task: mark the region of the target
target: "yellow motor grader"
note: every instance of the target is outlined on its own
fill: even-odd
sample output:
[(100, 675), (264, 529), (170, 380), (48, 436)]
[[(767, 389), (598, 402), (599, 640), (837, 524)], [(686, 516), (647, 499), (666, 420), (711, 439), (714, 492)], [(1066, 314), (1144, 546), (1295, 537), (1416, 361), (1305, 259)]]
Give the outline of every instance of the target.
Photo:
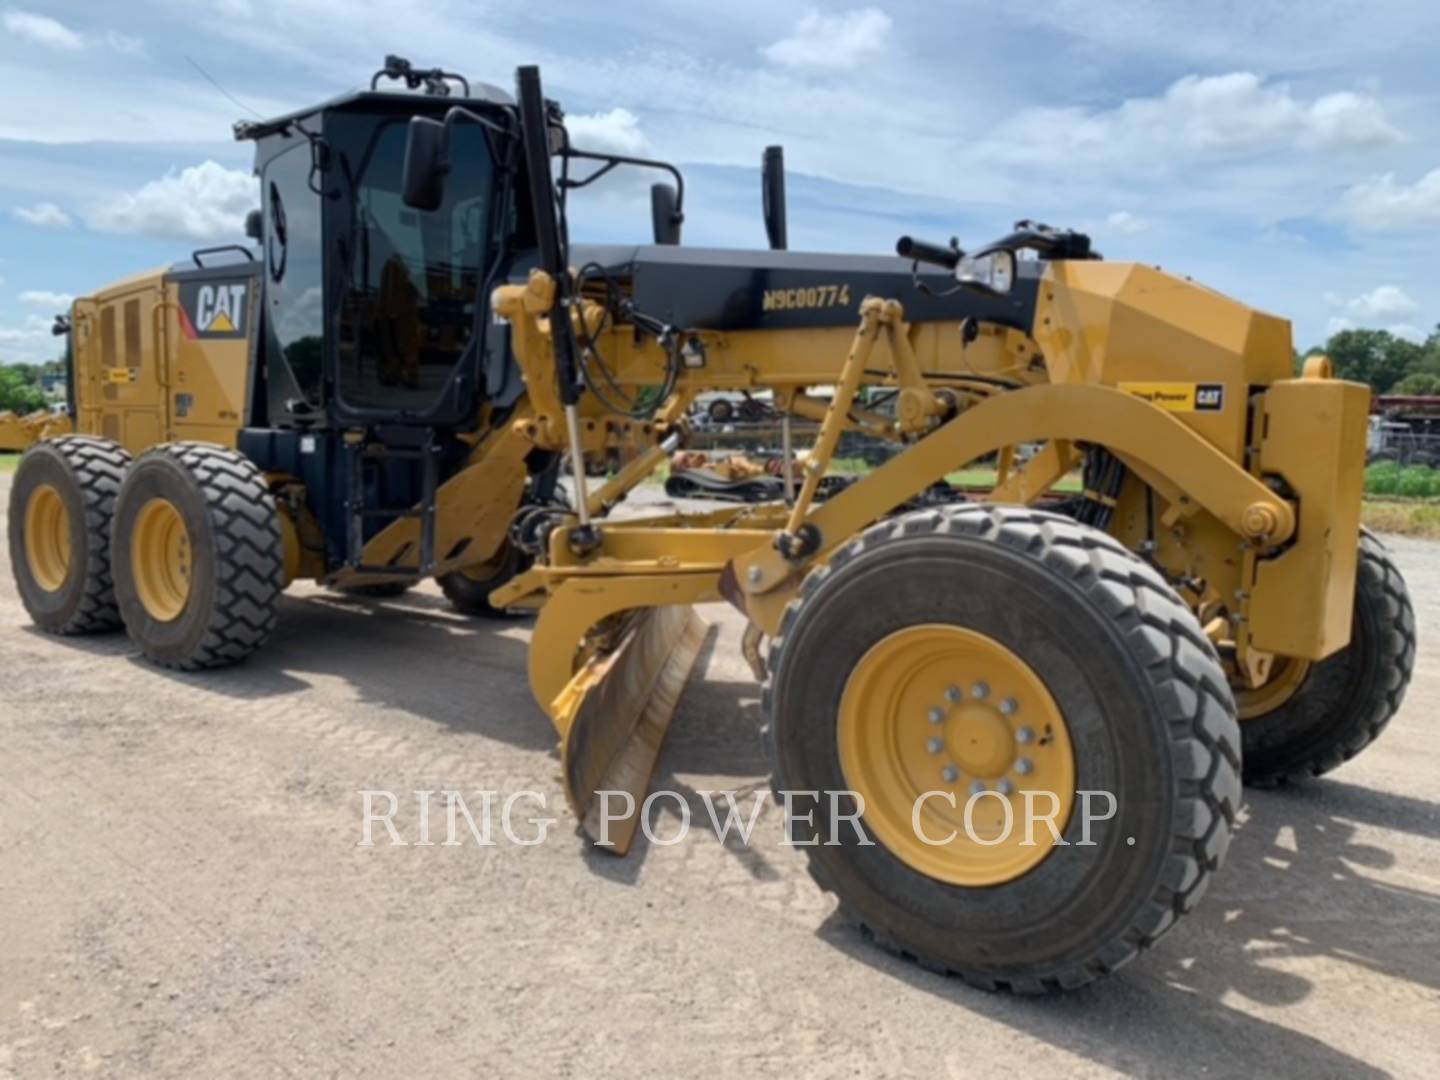
[[(1288, 323), (1157, 268), (1102, 260), (1085, 235), (1026, 222), (979, 249), (901, 239), (896, 257), (817, 255), (786, 251), (782, 174), (772, 153), (763, 179), (771, 251), (701, 250), (680, 245), (684, 179), (668, 164), (577, 150), (533, 67), (518, 70), (516, 97), (390, 57), (369, 90), (268, 122), (236, 126), (255, 145), (262, 206), (246, 228), (256, 245), (214, 250), (75, 302), (72, 318), (78, 432), (32, 447), (13, 481), (9, 518), (12, 562), (22, 599), (38, 627), (65, 635), (124, 626), (147, 658), (186, 670), (237, 662), (265, 641), (290, 580), (393, 592), (429, 577), (465, 612), (537, 611), (528, 663), (534, 697), (558, 729), (565, 787), (583, 830), (621, 855), (630, 847), (664, 734), (706, 630), (693, 607), (723, 601), (746, 617), (744, 652), (764, 686), (764, 725), (792, 836), (845, 915), (884, 946), (983, 986), (1033, 992), (1078, 986), (1131, 960), (1197, 902), (1226, 853), (1244, 778), (1266, 784), (1323, 773), (1362, 750), (1398, 709), (1413, 664), (1415, 623), (1400, 574), (1359, 520), (1369, 392), (1312, 358), (1296, 378)], [(616, 517), (610, 511), (686, 442), (686, 411), (700, 393), (769, 392), (782, 419), (818, 422), (818, 438), (783, 500), (701, 512)], [(588, 248), (568, 241), (567, 195), (620, 166), (667, 169), (672, 179), (652, 188), (655, 244)], [(888, 462), (822, 500), (822, 480), (847, 430), (894, 443)], [(993, 459), (994, 487), (940, 504), (927, 496), (949, 473)], [(627, 461), (604, 482), (587, 479), (586, 461)], [(1079, 494), (1056, 493), (1065, 476), (1082, 478)], [(567, 458), (574, 491), (556, 484)]]
[(0, 453), (22, 452), (43, 439), (71, 431), (71, 425), (67, 416), (45, 409), (21, 415), (9, 410), (0, 411)]

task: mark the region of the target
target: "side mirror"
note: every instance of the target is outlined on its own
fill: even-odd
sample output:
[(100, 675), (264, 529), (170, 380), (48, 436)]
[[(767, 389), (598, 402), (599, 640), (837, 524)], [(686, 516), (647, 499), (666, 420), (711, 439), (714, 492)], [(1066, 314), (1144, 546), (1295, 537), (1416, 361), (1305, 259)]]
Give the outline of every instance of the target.
[(263, 223), (261, 211), (255, 208), (247, 213), (244, 223), (244, 233), (247, 238), (259, 243), (263, 240)]
[(768, 146), (764, 152), (762, 162), (762, 204), (765, 226), (770, 249), (775, 250), (785, 250), (788, 246), (788, 236), (783, 148), (779, 146)]
[(664, 183), (655, 183), (651, 188), (652, 222), (654, 241), (657, 245), (679, 245), (681, 241), (681, 231), (684, 218), (678, 207), (678, 193), (674, 186)]
[(1016, 257), (1013, 251), (1002, 247), (985, 252), (961, 257), (955, 268), (955, 277), (960, 284), (974, 287), (996, 294), (1008, 294), (1012, 289), (1016, 271)]
[(408, 207), (423, 211), (435, 211), (443, 201), (446, 177), (449, 170), (447, 159), (447, 131), (445, 123), (427, 117), (415, 116), (409, 120), (402, 177), (402, 200)]

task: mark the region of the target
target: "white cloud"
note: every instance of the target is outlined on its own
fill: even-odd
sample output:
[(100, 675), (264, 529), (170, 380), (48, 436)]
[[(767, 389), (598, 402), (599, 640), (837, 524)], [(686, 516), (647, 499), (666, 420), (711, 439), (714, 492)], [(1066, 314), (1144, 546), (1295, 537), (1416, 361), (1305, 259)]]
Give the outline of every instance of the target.
[(41, 290), (27, 290), (20, 293), (18, 299), (22, 304), (50, 308), (67, 308), (74, 302), (73, 294)]
[(1110, 214), (1106, 220), (1106, 224), (1110, 230), (1123, 234), (1136, 234), (1148, 230), (1150, 222), (1127, 211), (1117, 211)]
[(142, 39), (113, 30), (92, 34), (81, 34), (51, 16), (10, 8), (0, 16), (0, 22), (10, 34), (47, 48), (70, 52), (78, 52), (92, 46), (100, 46), (124, 55), (141, 55), (145, 51)]
[(4, 355), (0, 359), (5, 361), (32, 362), (52, 358), (58, 350), (51, 331), (52, 320), (36, 315), (31, 315), (19, 326), (0, 326), (0, 348), (4, 348)]
[(5, 29), (11, 34), (42, 46), (67, 51), (80, 51), (84, 46), (84, 40), (80, 35), (52, 17), (12, 8), (6, 10), (1, 19)]
[(245, 214), (258, 205), (259, 195), (255, 179), (249, 171), (228, 168), (208, 159), (202, 164), (167, 174), (164, 178), (146, 184), (136, 191), (117, 196), (94, 207), (86, 216), (87, 225), (96, 230), (115, 233), (139, 233), (156, 237), (203, 241), (242, 238)]
[(1150, 171), (1184, 158), (1240, 157), (1296, 150), (1332, 151), (1359, 150), (1397, 141), (1403, 137), (1387, 120), (1383, 106), (1376, 98), (1347, 91), (1325, 95), (1308, 102), (1298, 98), (1284, 84), (1268, 84), (1255, 73), (1237, 72), (1215, 76), (1187, 75), (1172, 83), (1161, 96), (1128, 99), (1111, 109), (1095, 110), (1077, 106), (1031, 108), (1015, 117), (990, 146), (995, 154), (1024, 162), (1084, 161), (1137, 167)]
[(1440, 224), (1440, 169), (1434, 169), (1412, 184), (1397, 183), (1394, 173), (1388, 173), (1353, 185), (1341, 197), (1340, 214), (1357, 228), (1375, 231), (1386, 231)]
[(1402, 289), (1393, 285), (1381, 285), (1366, 293), (1347, 299), (1332, 293), (1326, 295), (1326, 301), (1333, 307), (1342, 309), (1353, 319), (1375, 319), (1413, 315), (1420, 310), (1420, 305)]
[(71, 223), (70, 216), (52, 202), (40, 202), (31, 207), (16, 207), (13, 212), (16, 218), (27, 224), (42, 227), (68, 227)]
[(796, 24), (791, 35), (763, 48), (761, 52), (768, 59), (779, 66), (819, 71), (843, 71), (855, 68), (863, 61), (882, 52), (892, 26), (891, 16), (873, 6), (832, 15), (823, 14), (815, 9), (808, 9)]
[(141, 38), (113, 30), (108, 30), (97, 39), (106, 47), (115, 52), (123, 55), (136, 56), (145, 55), (145, 43)]
[(1383, 329), (1397, 337), (1416, 342), (1425, 341), (1426, 333), (1412, 323), (1404, 321), (1405, 317), (1417, 314), (1422, 307), (1401, 288), (1391, 285), (1383, 285), (1348, 299), (1332, 293), (1325, 294), (1325, 301), (1332, 308), (1343, 312), (1329, 317), (1327, 324), (1327, 335), (1358, 328)]
[(627, 109), (617, 107), (603, 113), (567, 115), (565, 123), (575, 149), (612, 153), (628, 156), (644, 156), (648, 151), (648, 142), (639, 125), (639, 118)]
[(1152, 0), (1141, 7), (1132, 0), (1050, 0), (1040, 4), (1015, 5), (1009, 18), (1028, 21), (1065, 38), (1065, 50), (1102, 55), (1121, 66), (1179, 61), (1191, 65), (1198, 62), (1210, 67), (1223, 63), (1282, 64), (1289, 70), (1333, 70), (1346, 64), (1362, 69), (1376, 67), (1371, 58), (1392, 66), (1399, 60), (1422, 56), (1431, 39), (1425, 32), (1434, 28), (1434, 5), (1425, 0), (1391, 0), (1362, 4), (1341, 0), (1322, 0), (1310, 8), (1314, 18), (1296, 19), (1293, 0), (1234, 0), (1221, 4), (1176, 0)]

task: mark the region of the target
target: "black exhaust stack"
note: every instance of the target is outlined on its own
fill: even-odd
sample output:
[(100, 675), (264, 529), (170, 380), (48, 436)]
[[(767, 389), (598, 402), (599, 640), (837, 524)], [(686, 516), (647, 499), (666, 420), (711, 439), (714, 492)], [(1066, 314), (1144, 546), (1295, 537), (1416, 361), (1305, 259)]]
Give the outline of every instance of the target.
[(762, 201), (764, 220), (769, 246), (773, 250), (787, 250), (788, 244), (784, 159), (783, 147), (774, 144), (764, 150), (762, 162)]
[[(549, 108), (543, 96), (538, 66), (522, 66), (517, 69), (517, 92), (524, 158), (528, 178), (540, 267), (556, 281), (556, 293), (551, 315), (553, 327), (568, 326), (571, 282), (568, 266), (568, 237), (563, 235), (556, 208), (555, 187), (551, 165), (552, 150), (549, 127)], [(578, 365), (573, 335), (555, 331), (553, 338), (562, 402), (572, 407), (579, 399)]]

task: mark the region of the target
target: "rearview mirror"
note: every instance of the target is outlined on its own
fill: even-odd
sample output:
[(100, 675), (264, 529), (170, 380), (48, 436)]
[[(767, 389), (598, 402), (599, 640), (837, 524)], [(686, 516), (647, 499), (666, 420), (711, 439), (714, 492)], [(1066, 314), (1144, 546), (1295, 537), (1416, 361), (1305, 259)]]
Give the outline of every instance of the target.
[(665, 183), (655, 183), (651, 188), (652, 222), (654, 241), (657, 245), (678, 245), (681, 241), (681, 231), (683, 216), (678, 207), (679, 196), (675, 187)]
[(963, 256), (956, 265), (955, 273), (956, 279), (961, 284), (980, 288), (998, 294), (1006, 294), (1010, 292), (1014, 282), (1016, 259), (1013, 251), (1001, 248), (974, 255)]
[(261, 211), (256, 208), (247, 213), (244, 222), (244, 233), (246, 237), (258, 243), (262, 241), (263, 236)]
[(427, 117), (415, 116), (409, 120), (402, 177), (402, 200), (408, 207), (423, 211), (435, 211), (443, 201), (446, 178), (449, 170), (447, 148), (447, 129), (444, 123)]

